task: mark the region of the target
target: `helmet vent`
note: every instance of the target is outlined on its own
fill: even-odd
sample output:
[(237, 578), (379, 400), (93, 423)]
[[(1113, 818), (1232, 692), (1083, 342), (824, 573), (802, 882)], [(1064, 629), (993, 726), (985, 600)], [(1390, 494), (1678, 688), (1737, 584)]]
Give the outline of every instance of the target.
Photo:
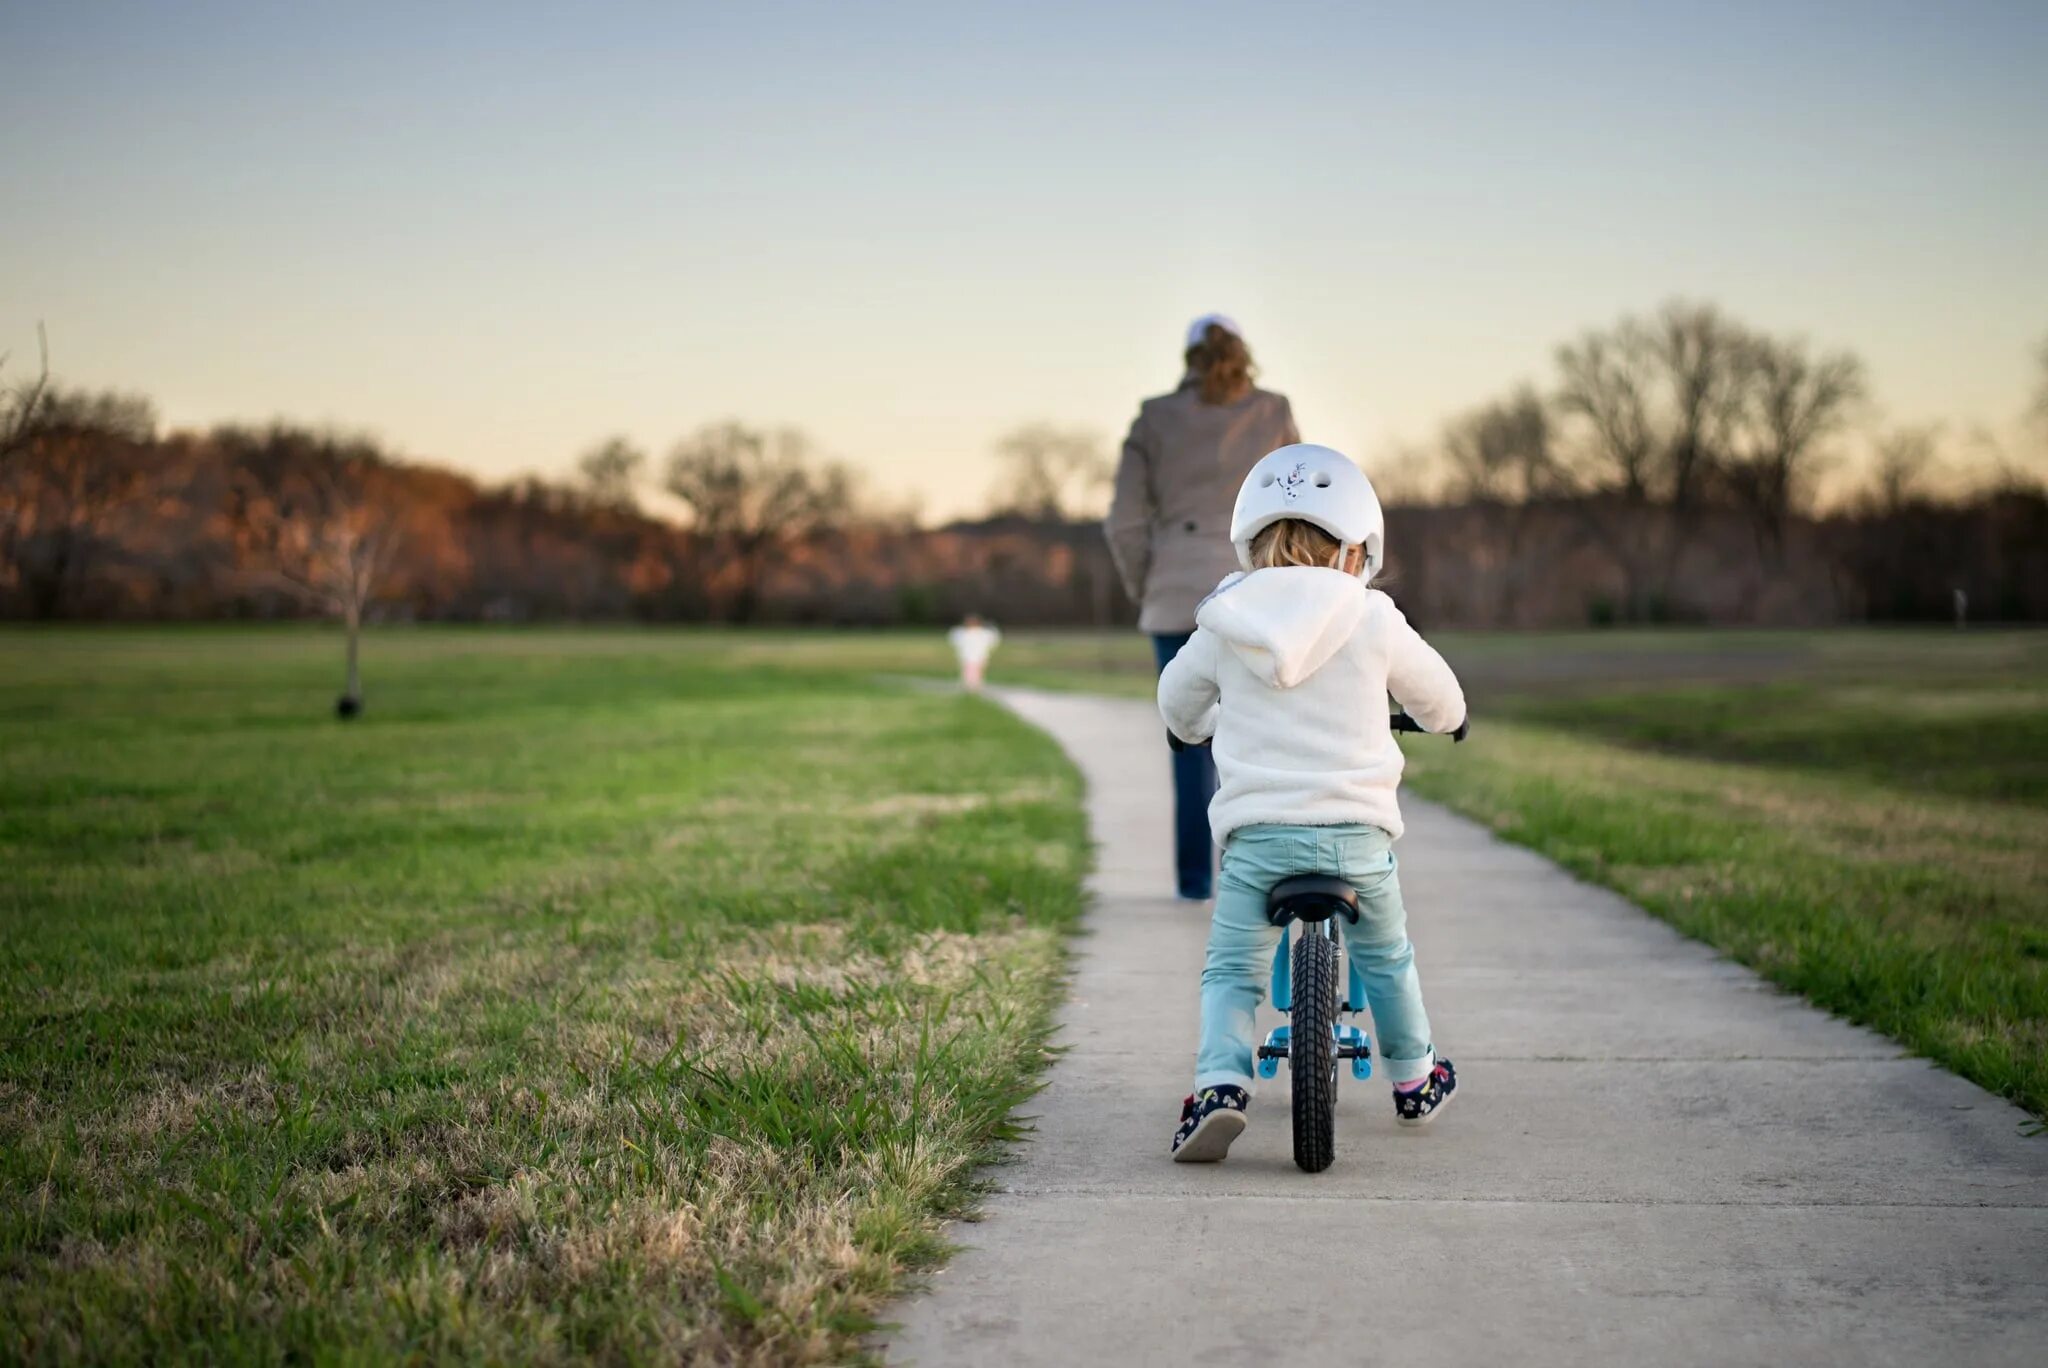
[(1319, 471), (1315, 475), (1313, 481), (1316, 488), (1328, 488), (1331, 484), (1331, 478), (1328, 473)]
[(1276, 481), (1277, 477), (1272, 471), (1268, 470), (1262, 474), (1259, 483), (1261, 487), (1271, 487)]

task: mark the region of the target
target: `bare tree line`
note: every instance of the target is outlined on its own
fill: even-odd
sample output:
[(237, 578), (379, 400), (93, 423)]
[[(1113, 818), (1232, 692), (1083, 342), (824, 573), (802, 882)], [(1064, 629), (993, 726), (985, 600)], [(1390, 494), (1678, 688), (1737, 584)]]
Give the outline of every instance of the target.
[[(764, 584), (776, 559), (796, 545), (857, 525), (908, 527), (915, 517), (887, 509), (866, 492), (856, 473), (843, 461), (824, 458), (807, 435), (792, 427), (758, 430), (731, 421), (706, 425), (671, 447), (658, 486), (688, 511), (690, 532), (705, 545), (717, 567), (710, 586), (721, 595), (728, 617), (745, 622), (758, 615)], [(999, 437), (994, 450), (1000, 474), (989, 499), (989, 516), (1047, 523), (1079, 522), (1096, 515), (1112, 474), (1099, 437), (1091, 432), (1041, 422), (1022, 425)], [(650, 461), (629, 439), (615, 435), (587, 451), (577, 462), (577, 477), (591, 498), (608, 507), (635, 510)]]
[(1025, 616), (1070, 617), (1067, 597), (1049, 581), (1074, 573), (1070, 548), (1042, 558), (1017, 554), (1018, 535), (991, 541), (916, 532), (914, 512), (871, 495), (846, 463), (828, 458), (799, 430), (708, 424), (674, 443), (654, 482), (681, 509), (678, 523), (642, 510), (651, 462), (630, 440), (612, 437), (583, 454), (567, 480), (526, 477), (492, 489), (454, 472), (400, 461), (369, 437), (282, 423), (160, 434), (153, 406), (132, 395), (73, 390), (50, 380), (47, 367), (0, 392), (0, 615), (34, 618), (324, 615), (344, 625), (345, 663), (338, 713), (354, 717), (363, 707), (360, 630), (372, 616), (508, 619), (584, 617), (750, 622), (766, 616), (875, 621), (952, 612), (962, 595), (987, 591), (1000, 565), (1017, 581), (1011, 597)]
[[(329, 614), (356, 632), (371, 615), (515, 620), (533, 617), (916, 622), (970, 608), (1020, 621), (1116, 623), (1128, 612), (1090, 524), (1105, 495), (1110, 464), (1095, 433), (1045, 422), (1022, 424), (997, 439), (988, 519), (921, 529), (911, 511), (888, 506), (798, 430), (720, 422), (684, 435), (658, 461), (619, 436), (585, 451), (564, 479), (529, 477), (491, 488), (449, 470), (403, 462), (366, 438), (279, 424), (160, 434), (153, 407), (131, 394), (78, 392), (53, 381), (43, 358), (36, 373), (0, 369), (0, 615), (35, 617)], [(1864, 368), (1853, 355), (1746, 327), (1710, 306), (1679, 303), (1582, 334), (1558, 348), (1547, 382), (1523, 385), (1450, 421), (1430, 454), (1440, 474), (1433, 497), (1399, 491), (1389, 502), (1400, 591), (1429, 622), (1524, 626), (1594, 620), (1830, 621), (1873, 614), (1926, 616), (1966, 579), (2007, 617), (2040, 614), (2039, 486), (2015, 475), (1966, 499), (1935, 497), (1957, 439), (1937, 426), (1880, 429), (1863, 494), (1848, 508), (1815, 513), (1815, 482), (1874, 421)], [(2031, 418), (2048, 436), (2048, 343), (2043, 344)], [(361, 706), (360, 676), (349, 669), (341, 706)], [(644, 496), (658, 489), (677, 518), (650, 512)], [(1376, 462), (1374, 476), (1398, 491), (1398, 472)]]
[(1817, 466), (1868, 395), (1863, 365), (1848, 352), (1816, 352), (1802, 339), (1773, 337), (1738, 324), (1710, 306), (1673, 302), (1650, 317), (1629, 317), (1563, 345), (1556, 351), (1557, 382), (1546, 396), (1528, 385), (1453, 422), (1444, 435), (1452, 499), (1515, 509), (1502, 515), (1505, 554), (1512, 562), (1523, 544), (1531, 505), (1566, 502), (1622, 577), (1622, 617), (1639, 621), (1668, 615), (1678, 570), (1708, 511), (1716, 506), (1740, 510), (1752, 527), (1759, 557), (1782, 559), (1787, 524), (1804, 505)]
[[(1517, 595), (1544, 573), (1530, 555), (1557, 558), (1555, 539), (1534, 547), (1530, 529), (1568, 518), (1579, 544), (1597, 549), (1619, 583), (1612, 615), (1631, 622), (1686, 616), (1688, 591), (1681, 574), (1709, 528), (1724, 531), (1732, 519), (1747, 529), (1760, 584), (1786, 572), (1794, 524), (1810, 512), (1817, 479), (1839, 457), (1841, 441), (1871, 415), (1866, 367), (1847, 350), (1817, 350), (1804, 338), (1775, 336), (1739, 323), (1711, 305), (1674, 301), (1651, 315), (1625, 317), (1610, 327), (1588, 331), (1555, 351), (1556, 380), (1545, 390), (1526, 384), (1449, 422), (1438, 445), (1446, 474), (1442, 502), (1472, 506), (1487, 515), (1498, 584), (1497, 619), (1515, 621)], [(1879, 433), (1866, 503), (1873, 511), (1896, 511), (1927, 495), (1925, 477), (1935, 463), (1940, 429), (1914, 426)], [(2042, 344), (2039, 410), (2048, 414), (2048, 343)]]
[(1000, 473), (988, 499), (990, 516), (1010, 516), (1044, 522), (1082, 521), (1102, 514), (1114, 472), (1099, 435), (1089, 430), (1035, 421), (1013, 429), (998, 439), (994, 447)]

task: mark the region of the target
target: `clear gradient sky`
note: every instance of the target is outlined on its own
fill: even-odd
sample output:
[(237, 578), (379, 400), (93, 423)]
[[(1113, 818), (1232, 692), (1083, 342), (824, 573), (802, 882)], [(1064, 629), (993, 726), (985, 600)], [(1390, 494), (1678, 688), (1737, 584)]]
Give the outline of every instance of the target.
[(975, 4), (349, 5), (10, 2), (0, 10), (0, 339), (20, 359), (44, 319), (64, 378), (145, 391), (173, 424), (279, 415), (372, 429), (408, 453), (486, 474), (564, 469), (579, 449), (616, 430), (657, 449), (707, 419), (794, 423), (938, 516), (978, 505), (992, 479), (991, 440), (1007, 426), (1041, 417), (1120, 436), (1140, 396), (1172, 385), (1185, 320), (1215, 308), (1242, 320), (1270, 385), (1292, 395), (1306, 435), (1365, 453), (1430, 435), (1448, 413), (1548, 370), (1558, 340), (1675, 295), (1715, 300), (1746, 321), (1858, 349), (1891, 418), (2007, 425), (2026, 402), (2033, 346), (2048, 330), (2048, 3), (1513, 6)]

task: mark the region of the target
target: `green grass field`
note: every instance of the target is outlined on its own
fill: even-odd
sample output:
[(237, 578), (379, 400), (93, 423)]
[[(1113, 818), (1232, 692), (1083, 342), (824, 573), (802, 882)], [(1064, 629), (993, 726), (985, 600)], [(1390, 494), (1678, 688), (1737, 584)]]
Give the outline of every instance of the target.
[(844, 1359), (882, 1296), (937, 1253), (937, 1218), (970, 1202), (973, 1167), (1000, 1147), (1012, 1106), (1031, 1092), (1085, 860), (1077, 778), (1050, 743), (984, 701), (876, 686), (863, 666), (696, 633), (435, 631), (375, 633), (367, 646), (368, 716), (345, 726), (330, 716), (340, 643), (318, 631), (111, 630), (0, 634), (0, 1360), (391, 1362), (398, 1359), (808, 1362)]
[[(1439, 634), (1431, 637), (1458, 669), (1474, 706), (1474, 739), (1454, 749), (1432, 738), (1409, 738), (1409, 784), (1645, 907), (1821, 1005), (1873, 1028), (2048, 1117), (2048, 632), (1865, 630), (1811, 632), (1664, 630), (1621, 633)], [(999, 677), (1148, 696), (1153, 674), (1143, 640), (1074, 635), (1021, 639), (999, 656)]]
[[(939, 1254), (937, 1221), (971, 1203), (974, 1166), (999, 1151), (1011, 1107), (1032, 1090), (1086, 857), (1077, 778), (1049, 743), (986, 702), (911, 686), (949, 668), (936, 635), (393, 629), (369, 639), (367, 717), (333, 721), (339, 641), (320, 630), (195, 629), (0, 633), (0, 1356), (10, 1360), (834, 1361), (851, 1355), (884, 1297)], [(1472, 742), (1411, 741), (1411, 782), (1852, 1018), (2048, 1115), (2048, 634), (1678, 632), (1441, 637), (1476, 702)], [(996, 680), (1149, 694), (1150, 651), (1136, 634), (1018, 634), (997, 657)]]
[(1799, 639), (1752, 671), (1733, 668), (1645, 683), (1616, 668), (1615, 678), (1496, 690), (1500, 721), (1460, 754), (1411, 743), (1411, 783), (1599, 882), (1827, 1008), (1877, 1029), (2040, 1115), (2048, 1115), (2048, 634), (1846, 633)]

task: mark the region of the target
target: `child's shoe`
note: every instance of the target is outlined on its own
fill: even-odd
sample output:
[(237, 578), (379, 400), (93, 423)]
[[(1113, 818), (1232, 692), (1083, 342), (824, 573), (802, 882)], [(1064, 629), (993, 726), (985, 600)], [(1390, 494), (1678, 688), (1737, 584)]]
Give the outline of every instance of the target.
[(1215, 1162), (1223, 1159), (1232, 1143), (1245, 1127), (1249, 1095), (1243, 1087), (1223, 1084), (1201, 1090), (1184, 1101), (1181, 1123), (1173, 1139), (1171, 1154), (1175, 1162)]
[(1451, 1099), (1457, 1087), (1455, 1068), (1449, 1060), (1439, 1057), (1430, 1073), (1419, 1087), (1405, 1092), (1397, 1091), (1393, 1094), (1398, 1124), (1404, 1126), (1420, 1126), (1428, 1123)]

